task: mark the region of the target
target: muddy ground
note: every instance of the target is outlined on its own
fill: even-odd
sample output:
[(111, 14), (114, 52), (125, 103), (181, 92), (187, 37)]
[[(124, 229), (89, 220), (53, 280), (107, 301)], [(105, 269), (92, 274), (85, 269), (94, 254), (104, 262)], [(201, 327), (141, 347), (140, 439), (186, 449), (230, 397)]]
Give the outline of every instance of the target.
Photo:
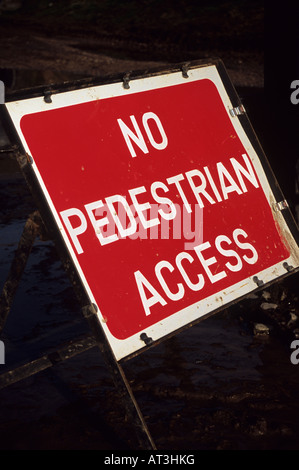
[[(125, 370), (158, 449), (181, 451), (190, 450), (254, 450), (299, 449), (299, 366), (291, 362), (291, 342), (299, 336), (298, 273), (253, 294), (244, 300), (126, 363)], [(267, 151), (279, 152), (280, 144), (272, 140), (273, 132), (266, 117), (263, 88), (264, 84), (263, 13), (257, 2), (240, 2), (238, 7), (232, 2), (202, 2), (202, 10), (183, 1), (165, 2), (165, 9), (157, 12), (158, 2), (130, 2), (131, 10), (120, 8), (116, 2), (102, 2), (106, 10), (94, 11), (94, 2), (81, 2), (85, 7), (79, 11), (71, 7), (74, 2), (65, 2), (69, 6), (62, 9), (57, 2), (34, 2), (0, 2), (0, 65), (3, 79), (11, 90), (91, 76), (102, 76), (160, 65), (216, 56), (222, 58), (233, 82), (241, 95), (260, 139)], [(109, 374), (98, 349), (92, 348), (77, 357), (58, 364), (36, 375), (0, 391), (0, 446), (1, 450), (38, 449), (112, 450), (137, 448), (130, 423), (126, 421)], [(84, 322), (51, 241), (37, 240), (20, 286), (3, 334), (6, 350), (6, 364), (0, 366), (5, 371), (37, 356), (89, 331)], [(1, 287), (4, 282), (27, 215), (36, 208), (10, 153), (0, 153)], [(279, 171), (282, 163), (273, 156), (273, 168)], [(292, 174), (284, 166), (281, 173)]]

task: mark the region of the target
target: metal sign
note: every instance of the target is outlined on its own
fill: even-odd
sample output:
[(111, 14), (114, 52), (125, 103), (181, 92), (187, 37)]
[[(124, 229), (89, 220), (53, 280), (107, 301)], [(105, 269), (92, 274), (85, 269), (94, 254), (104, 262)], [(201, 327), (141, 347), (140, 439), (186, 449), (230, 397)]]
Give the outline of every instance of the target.
[(117, 361), (128, 357), (166, 336), (214, 312), (265, 284), (277, 279), (298, 268), (299, 255), (296, 234), (287, 204), (282, 197), (251, 129), (244, 109), (240, 104), (220, 61), (207, 64), (190, 63), (188, 67), (156, 72), (144, 76), (138, 74), (119, 80), (42, 94), (6, 103), (6, 107), (60, 234), (91, 303), (96, 307), (99, 320)]

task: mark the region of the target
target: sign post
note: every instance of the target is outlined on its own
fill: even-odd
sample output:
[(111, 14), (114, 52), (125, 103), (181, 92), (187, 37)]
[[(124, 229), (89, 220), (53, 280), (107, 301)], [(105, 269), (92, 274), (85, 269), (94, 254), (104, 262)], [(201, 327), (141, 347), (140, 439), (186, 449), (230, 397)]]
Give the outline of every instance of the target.
[(256, 289), (299, 270), (298, 230), (236, 93), (228, 78), (221, 60), (207, 63), (195, 62), (145, 74), (137, 73), (103, 83), (82, 83), (51, 90), (38, 89), (30, 96), (12, 97), (5, 106), (22, 148), (21, 165), (41, 207), (41, 214), (60, 245), (76, 279), (75, 283), (85, 303), (85, 313), (100, 334), (102, 342), (122, 377), (120, 362), (140, 353), (146, 348), (240, 299)]

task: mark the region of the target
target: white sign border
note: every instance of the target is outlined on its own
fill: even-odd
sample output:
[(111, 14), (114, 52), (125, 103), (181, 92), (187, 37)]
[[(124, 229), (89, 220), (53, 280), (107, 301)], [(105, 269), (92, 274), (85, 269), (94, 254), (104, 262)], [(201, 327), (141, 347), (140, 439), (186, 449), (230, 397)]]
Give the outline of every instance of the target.
[[(154, 343), (214, 312), (224, 306), (243, 297), (257, 289), (256, 283), (253, 279), (255, 275), (266, 284), (286, 274), (286, 270), (282, 263), (286, 262), (295, 268), (299, 267), (299, 256), (296, 243), (281, 213), (273, 211), (273, 215), (281, 230), (292, 254), (289, 258), (267, 269), (241, 281), (217, 293), (181, 310), (167, 318), (123, 340), (116, 339), (110, 332), (107, 326), (79, 263), (47, 189), (35, 163), (33, 159), (32, 168), (36, 176), (76, 269), (91, 302), (97, 306), (97, 313), (104, 332), (117, 362), (131, 356), (144, 349), (145, 344), (140, 337), (140, 333), (145, 333)], [(46, 102), (43, 96), (36, 97), (9, 102), (5, 104), (26, 153), (31, 156), (30, 149), (21, 130), (20, 124), (22, 117), (26, 115), (80, 104), (88, 102), (133, 94), (190, 82), (205, 79), (211, 80), (217, 88), (232, 124), (257, 172), (266, 197), (272, 209), (276, 201), (259, 158), (237, 116), (233, 116), (229, 113), (233, 106), (215, 64), (204, 67), (190, 68), (188, 72), (188, 79), (179, 71), (169, 72), (130, 80), (130, 88), (126, 89), (121, 82), (99, 85), (51, 94), (51, 103)]]

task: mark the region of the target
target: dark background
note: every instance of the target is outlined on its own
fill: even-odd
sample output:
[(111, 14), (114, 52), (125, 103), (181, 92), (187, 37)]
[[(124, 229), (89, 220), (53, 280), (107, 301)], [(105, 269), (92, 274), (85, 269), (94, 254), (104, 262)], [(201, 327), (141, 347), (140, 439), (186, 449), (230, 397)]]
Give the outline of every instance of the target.
[[(298, 4), (288, 1), (282, 5), (277, 2), (266, 2), (265, 15), (265, 112), (272, 127), (270, 136), (268, 136), (269, 144), (269, 151), (274, 153), (276, 160), (273, 166), (288, 199), (294, 200), (292, 176), (296, 174), (296, 165), (298, 161), (299, 147), (298, 130), (299, 120), (299, 108), (291, 103), (290, 98), (291, 93), (290, 86), (293, 80), (298, 80), (299, 72), (299, 31), (297, 21), (299, 10)], [(270, 148), (271, 138), (274, 145)]]

